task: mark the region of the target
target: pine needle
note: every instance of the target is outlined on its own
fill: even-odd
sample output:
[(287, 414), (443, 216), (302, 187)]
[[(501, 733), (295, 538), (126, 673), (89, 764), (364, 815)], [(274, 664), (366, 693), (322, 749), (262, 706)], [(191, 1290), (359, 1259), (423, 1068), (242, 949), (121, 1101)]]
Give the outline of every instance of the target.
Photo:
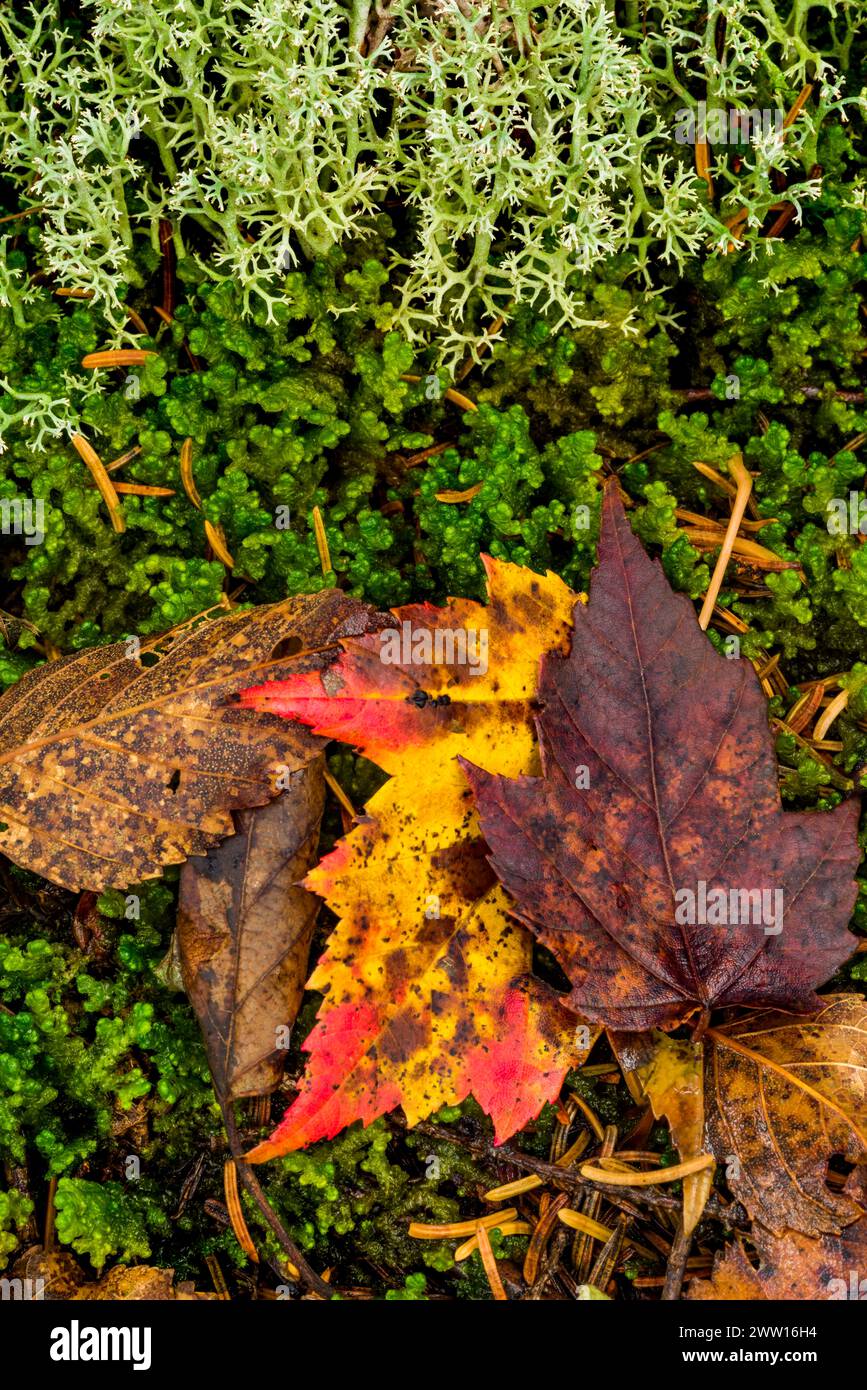
[(104, 467), (109, 474), (120, 469), (142, 452), (141, 446), (133, 446)]
[(229, 569), (233, 569), (235, 562), (227, 548), (226, 539), (222, 527), (205, 519), (204, 524), (205, 533), (208, 541), (217, 558)]
[(463, 491), (449, 490), (445, 490), (435, 494), (436, 500), (443, 503), (448, 503), (452, 504), (466, 502), (472, 500), (482, 489), (484, 484), (480, 482)]
[(432, 1224), (411, 1222), (407, 1232), (412, 1238), (437, 1240), (455, 1237), (464, 1237), (477, 1234), (479, 1226), (490, 1228), (499, 1227), (504, 1223), (513, 1222), (518, 1216), (517, 1208), (509, 1207), (483, 1217), (461, 1222), (442, 1224)]
[(108, 509), (113, 528), (118, 533), (124, 533), (126, 526), (117, 492), (100, 458), (87, 440), (81, 434), (72, 434), (72, 444), (88, 468)]
[(324, 779), (327, 785), (333, 793), (342, 807), (351, 819), (356, 818), (356, 811), (350, 799), (344, 790), (326, 767), (324, 771)]
[[(514, 1221), (497, 1227), (503, 1237), (513, 1235), (531, 1235), (532, 1228), (529, 1223), (522, 1221)], [(456, 1263), (460, 1263), (476, 1251), (479, 1247), (478, 1235), (473, 1235), (456, 1249), (453, 1257)]]
[[(478, 407), (472, 400), (452, 388), (446, 388), (443, 393), (443, 397), (465, 410), (477, 412)], [(411, 374), (402, 374), (400, 379), (406, 381), (417, 384), (422, 379), (420, 376)]]
[(189, 500), (197, 510), (202, 511), (201, 499), (194, 480), (192, 465), (192, 454), (193, 440), (188, 437), (183, 442), (180, 452), (180, 476), (184, 490)]
[(581, 1176), (592, 1181), (623, 1186), (651, 1186), (678, 1180), (688, 1175), (714, 1166), (715, 1160), (711, 1154), (703, 1154), (682, 1163), (644, 1172), (611, 1171), (595, 1166), (591, 1163), (583, 1165), (581, 1169)]
[(596, 1240), (607, 1241), (613, 1233), (611, 1229), (583, 1214), (565, 1206), (558, 1213), (558, 1218), (562, 1223), (570, 1228), (581, 1232)]
[(742, 455), (736, 454), (729, 461), (728, 466), (737, 484), (737, 491), (732, 507), (731, 514), (720, 554), (717, 560), (699, 617), (699, 624), (703, 631), (707, 630), (724, 578), (740, 523), (745, 511), (752, 489), (752, 477), (744, 466)]
[(312, 514), (315, 539), (321, 567), (324, 577), (333, 572), (327, 536), (319, 507), (314, 505)]
[(823, 740), (830, 726), (846, 707), (848, 703), (850, 693), (848, 689), (844, 689), (832, 700), (816, 723), (812, 736), (813, 740), (819, 742)]
[(234, 1233), (242, 1249), (254, 1263), (259, 1263), (259, 1256), (251, 1237), (244, 1217), (239, 1194), (237, 1168), (234, 1158), (228, 1158), (224, 1166), (224, 1190), (227, 1208)]
[(152, 485), (119, 482), (112, 485), (118, 494), (160, 497), (169, 497), (177, 495), (174, 489)]
[(508, 1297), (503, 1286), (487, 1230), (480, 1222), (477, 1231), (478, 1248), (487, 1279), (493, 1296), (496, 1301), (508, 1301)]
[(157, 355), (155, 351), (140, 349), (118, 349), (100, 351), (84, 355), (81, 361), (81, 367), (93, 369), (125, 366), (144, 365), (148, 359)]
[(216, 1292), (221, 1300), (230, 1301), (230, 1296), (227, 1284), (217, 1257), (214, 1253), (205, 1256), (205, 1263), (207, 1264)]

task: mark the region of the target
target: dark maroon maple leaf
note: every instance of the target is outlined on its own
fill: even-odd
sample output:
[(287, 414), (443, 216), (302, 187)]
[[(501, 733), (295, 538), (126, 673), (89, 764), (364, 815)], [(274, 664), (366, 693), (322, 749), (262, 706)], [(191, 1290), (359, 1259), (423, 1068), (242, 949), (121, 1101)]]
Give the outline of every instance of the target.
[(556, 956), (573, 986), (567, 1003), (579, 1014), (615, 1029), (669, 1028), (714, 1006), (769, 1004), (807, 1013), (819, 1006), (814, 990), (851, 954), (855, 941), (846, 928), (856, 895), (858, 805), (854, 798), (827, 813), (782, 811), (775, 757), (762, 690), (750, 662), (719, 655), (699, 627), (691, 602), (671, 590), (658, 563), (649, 559), (632, 533), (614, 484), (605, 495), (599, 554), (588, 605), (576, 604), (571, 654), (543, 658), (537, 723), (544, 776), (513, 779), (490, 775), (466, 763), (494, 867), (516, 902), (516, 914)]

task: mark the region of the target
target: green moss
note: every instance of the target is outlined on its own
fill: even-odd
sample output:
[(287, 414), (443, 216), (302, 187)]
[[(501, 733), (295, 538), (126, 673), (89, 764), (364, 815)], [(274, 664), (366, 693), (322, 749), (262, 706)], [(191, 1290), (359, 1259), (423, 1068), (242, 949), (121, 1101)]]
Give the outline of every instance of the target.
[(0, 1191), (0, 1269), (5, 1268), (10, 1254), (19, 1246), (21, 1234), (34, 1209), (34, 1204), (30, 1199), (17, 1191)]
[(116, 1255), (122, 1261), (145, 1260), (151, 1255), (150, 1228), (166, 1233), (168, 1223), (156, 1196), (148, 1196), (146, 1180), (125, 1185), (115, 1182), (94, 1182), (61, 1177), (56, 1190), (56, 1229), (59, 1240), (81, 1255), (86, 1255), (98, 1272), (109, 1256)]

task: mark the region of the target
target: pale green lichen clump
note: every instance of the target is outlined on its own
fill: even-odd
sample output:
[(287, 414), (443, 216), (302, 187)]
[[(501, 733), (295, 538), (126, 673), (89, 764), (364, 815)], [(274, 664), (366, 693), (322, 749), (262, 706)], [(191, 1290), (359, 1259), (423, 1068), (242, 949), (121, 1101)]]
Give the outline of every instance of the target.
[[(770, 170), (787, 175), (787, 197), (798, 209), (820, 191), (812, 170), (821, 123), (860, 95), (843, 91), (841, 75), (860, 19), (854, 6), (796, 5), (787, 24), (772, 4), (668, 2), (626, 7), (620, 26), (603, 0), (565, 0), (552, 7), (519, 0), (491, 9), (398, 1), (384, 11), (342, 0), (152, 0), (90, 0), (82, 26), (61, 22), (57, 0), (34, 0), (33, 6), (0, 9), (0, 162), (43, 209), (41, 259), (69, 285), (92, 290), (121, 334), (125, 289), (141, 282), (134, 247), (144, 237), (157, 249), (160, 218), (171, 222), (177, 253), (201, 256), (207, 275), (238, 285), (246, 310), (281, 303), (283, 273), (369, 231), (377, 212), (388, 206), (408, 229), (393, 252), (390, 324), (413, 342), (436, 341), (441, 362), (454, 367), (483, 325), (525, 303), (550, 314), (553, 327), (597, 321), (581, 279), (604, 258), (628, 251), (642, 274), (655, 262), (681, 268), (708, 246), (726, 244), (726, 218), (746, 207), (749, 239), (777, 197)], [(785, 132), (778, 123), (743, 150), (738, 171), (719, 167), (723, 196), (712, 204), (695, 168), (693, 144), (676, 139), (685, 115), (705, 104), (784, 113), (807, 81), (821, 81), (820, 97)], [(829, 32), (821, 53), (806, 33), (826, 10)], [(717, 56), (720, 24), (725, 23), (725, 58)]]

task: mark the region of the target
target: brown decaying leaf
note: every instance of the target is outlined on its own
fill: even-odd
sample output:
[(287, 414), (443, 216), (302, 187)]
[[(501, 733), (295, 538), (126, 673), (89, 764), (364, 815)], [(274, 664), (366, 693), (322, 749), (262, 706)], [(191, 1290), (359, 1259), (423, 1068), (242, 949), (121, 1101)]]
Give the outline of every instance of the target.
[(753, 1218), (778, 1235), (788, 1228), (814, 1236), (839, 1230), (858, 1216), (859, 1208), (849, 1193), (835, 1194), (826, 1183), (828, 1158), (837, 1151), (853, 1162), (867, 1158), (867, 1001), (858, 994), (824, 996), (820, 1012), (809, 1018), (773, 1011), (755, 1012), (709, 1028), (704, 1041), (706, 1059), (705, 1090), (709, 1147), (727, 1168), (728, 1185)]
[(191, 1281), (174, 1284), (174, 1270), (143, 1265), (113, 1268), (96, 1281), (88, 1282), (81, 1267), (69, 1251), (56, 1248), (48, 1250), (35, 1246), (22, 1253), (11, 1271), (11, 1278), (30, 1282), (30, 1295), (48, 1301), (206, 1301), (215, 1299), (218, 1295), (196, 1292)]
[[(467, 767), (495, 870), (516, 901), (516, 914), (558, 958), (574, 987), (565, 1002), (581, 1015), (619, 1030), (669, 1029), (718, 1005), (772, 1005), (806, 1013), (820, 1006), (815, 991), (851, 953), (856, 942), (846, 928), (856, 896), (858, 804), (853, 798), (827, 813), (782, 812), (765, 700), (750, 662), (720, 656), (699, 628), (691, 602), (671, 590), (658, 563), (647, 557), (631, 530), (614, 485), (605, 496), (599, 556), (588, 605), (576, 604), (571, 654), (543, 658), (538, 725), (544, 776), (510, 779)], [(747, 920), (716, 927), (698, 907), (703, 886), (728, 906), (732, 893)], [(743, 894), (767, 891), (775, 912), (782, 892), (780, 920), (754, 922), (754, 901)], [(684, 889), (693, 894), (693, 923), (677, 919), (689, 915)]]
[[(712, 1279), (693, 1282), (687, 1296), (695, 1300), (863, 1300), (867, 1294), (867, 1217), (863, 1216), (838, 1234), (815, 1239), (789, 1231), (778, 1237), (756, 1225), (748, 1238), (760, 1257), (758, 1268), (753, 1268), (741, 1243), (731, 1244), (715, 1258)], [(864, 1169), (854, 1169), (846, 1185), (847, 1196), (863, 1204), (867, 1199)]]
[[(323, 741), (280, 718), (243, 709), (233, 698), (251, 680), (325, 669), (336, 655), (337, 639), (367, 631), (372, 611), (337, 591), (326, 591), (188, 626), (176, 635), (142, 644), (142, 656), (129, 656), (126, 642), (91, 649), (28, 672), (0, 701), (0, 849), (16, 863), (72, 890), (123, 887), (159, 875), (165, 866), (205, 852), (234, 830), (229, 810), (265, 804), (275, 793), (275, 768), (299, 769), (319, 750)], [(298, 649), (296, 654), (280, 657), (281, 643)]]
[(197, 1291), (192, 1281), (185, 1281), (174, 1284), (174, 1269), (145, 1266), (136, 1266), (131, 1268), (115, 1267), (95, 1283), (84, 1284), (72, 1296), (73, 1301), (215, 1301), (219, 1295)]
[(299, 884), (315, 858), (325, 793), (321, 756), (288, 778), (289, 786), (268, 806), (236, 814), (237, 832), (202, 858), (188, 860), (181, 873), (177, 935), (185, 988), (199, 1020), (217, 1093), (222, 1101), (270, 1093), (280, 1081), (287, 1053), (277, 1030), (293, 1025), (303, 991), (318, 899)]

